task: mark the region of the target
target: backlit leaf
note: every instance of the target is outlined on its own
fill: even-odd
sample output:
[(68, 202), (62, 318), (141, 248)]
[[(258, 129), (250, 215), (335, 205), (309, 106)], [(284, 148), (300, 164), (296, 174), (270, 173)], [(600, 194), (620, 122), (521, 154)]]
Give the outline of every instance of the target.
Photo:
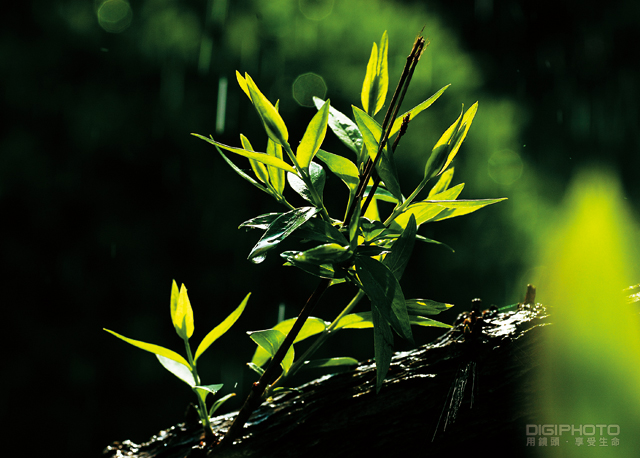
[[(279, 195), (283, 194), (285, 187), (285, 174), (284, 169), (268, 165), (268, 169), (270, 181), (276, 191)], [(282, 146), (276, 143), (269, 139), (266, 151), (267, 155), (274, 157), (278, 159), (283, 160)]]
[(310, 122), (300, 143), (297, 149), (296, 155), (298, 163), (303, 169), (308, 169), (313, 158), (317, 153), (325, 138), (329, 114), (330, 103), (328, 99), (314, 116)]
[[(285, 334), (278, 330), (274, 329), (269, 329), (271, 330), (257, 331), (249, 333), (251, 339), (262, 349), (267, 353), (269, 357), (273, 357), (276, 353), (285, 339)], [(281, 366), (286, 374), (294, 362), (294, 349), (291, 345), (281, 363)], [(255, 356), (252, 362), (260, 366), (256, 361)]]
[[(308, 170), (310, 178), (316, 192), (322, 201), (323, 192), (326, 179), (326, 174), (321, 165), (313, 161), (309, 166)], [(287, 179), (291, 188), (295, 191), (302, 197), (310, 203), (314, 203), (312, 194), (303, 180), (297, 175), (289, 173), (287, 175)]]
[(249, 292), (237, 308), (221, 323), (208, 333), (198, 346), (194, 357), (194, 361), (197, 361), (199, 357), (212, 343), (229, 330), (229, 329), (237, 320), (243, 312), (251, 294)]
[(506, 198), (499, 198), (497, 199), (488, 199), (466, 200), (440, 201), (433, 200), (431, 201), (426, 201), (442, 207), (445, 209), (434, 217), (425, 222), (433, 222), (464, 215), (474, 212), (482, 208), (492, 204), (506, 200)]
[(290, 165), (278, 158), (261, 152), (254, 152), (220, 143), (215, 141), (211, 138), (208, 138), (198, 134), (193, 133), (191, 134), (218, 147), (234, 153), (263, 163), (275, 167), (282, 169), (288, 172), (297, 174), (296, 170)]
[(305, 362), (302, 368), (306, 369), (324, 368), (335, 367), (354, 366), (358, 364), (358, 360), (348, 357), (335, 357), (333, 358), (321, 359), (309, 361)]
[(327, 152), (321, 149), (317, 153), (316, 157), (325, 163), (331, 172), (337, 176), (351, 189), (356, 189), (359, 182), (359, 175), (358, 170), (355, 164), (347, 158)]
[(170, 372), (183, 381), (192, 387), (195, 386), (195, 381), (192, 373), (189, 367), (186, 366), (162, 355), (156, 354), (156, 356), (161, 364)]
[(390, 136), (391, 136), (398, 132), (401, 126), (403, 118), (408, 115), (410, 115), (410, 120), (413, 120), (418, 114), (426, 109), (434, 103), (450, 85), (450, 84), (442, 88), (429, 98), (410, 110), (404, 113), (396, 118), (393, 124), (390, 132)]
[(124, 341), (143, 350), (159, 355), (163, 356), (184, 365), (188, 368), (191, 368), (187, 360), (177, 353), (161, 346), (140, 341), (128, 338), (108, 329), (103, 329), (106, 331)]
[(444, 207), (434, 202), (434, 200), (445, 201), (449, 201), (453, 202), (463, 190), (464, 184), (462, 183), (433, 196), (432, 197), (433, 200), (426, 200), (409, 205), (405, 211), (395, 218), (394, 222), (404, 228), (406, 226), (411, 215), (415, 215), (417, 227), (423, 224), (426, 222), (431, 221), (444, 211)]
[(368, 62), (364, 81), (361, 92), (361, 101), (363, 108), (366, 113), (371, 113), (376, 104), (377, 88), (377, 77), (376, 73), (377, 67), (378, 52), (376, 43), (374, 41), (370, 57)]
[(402, 276), (412, 252), (415, 244), (417, 226), (416, 223), (415, 216), (411, 215), (409, 220), (402, 234), (393, 245), (389, 254), (384, 257), (383, 264), (387, 266), (398, 280), (400, 280)]
[(177, 334), (184, 340), (188, 340), (192, 335), (194, 331), (194, 324), (193, 311), (188, 297), (187, 290), (184, 284), (182, 284), (180, 290), (176, 308), (173, 310), (172, 319)]
[[(269, 183), (269, 175), (267, 170), (267, 166), (263, 163), (250, 158), (249, 159), (250, 164), (257, 178), (264, 183)], [(240, 137), (242, 146), (245, 150), (251, 152), (255, 152), (250, 142), (245, 136), (241, 134)]]
[(247, 73), (245, 73), (245, 80), (254, 106), (263, 123), (267, 135), (276, 143), (285, 146), (288, 141), (288, 132), (285, 124), (279, 113), (267, 98), (260, 91), (255, 83)]
[(406, 302), (408, 313), (412, 315), (435, 315), (447, 310), (454, 306), (451, 304), (443, 303), (427, 299), (407, 299)]

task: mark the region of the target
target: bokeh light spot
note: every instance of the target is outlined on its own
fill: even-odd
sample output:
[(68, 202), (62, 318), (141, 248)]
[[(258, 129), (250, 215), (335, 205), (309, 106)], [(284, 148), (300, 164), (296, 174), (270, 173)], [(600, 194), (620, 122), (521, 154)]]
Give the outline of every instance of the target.
[(131, 7), (128, 2), (121, 0), (107, 0), (101, 4), (97, 11), (97, 16), (100, 26), (106, 31), (112, 33), (122, 33), (130, 26), (133, 15)]
[(312, 20), (319, 21), (325, 18), (330, 15), (333, 9), (334, 4), (334, 0), (299, 0), (299, 8), (303, 15), (308, 19)]
[(324, 100), (327, 90), (326, 84), (322, 77), (313, 73), (306, 73), (297, 77), (293, 84), (292, 89), (293, 96), (297, 103), (303, 106), (310, 107), (314, 107), (313, 98), (314, 96)]
[(510, 185), (517, 181), (521, 177), (523, 170), (523, 163), (519, 154), (511, 150), (506, 149), (494, 153), (488, 160), (488, 173), (492, 180), (501, 185)]

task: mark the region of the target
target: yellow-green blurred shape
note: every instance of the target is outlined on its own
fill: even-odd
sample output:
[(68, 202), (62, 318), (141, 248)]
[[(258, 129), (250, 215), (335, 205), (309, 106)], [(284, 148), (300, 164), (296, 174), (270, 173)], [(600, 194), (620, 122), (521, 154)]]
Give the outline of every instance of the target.
[(121, 0), (106, 0), (98, 7), (97, 14), (98, 21), (101, 27), (106, 31), (112, 33), (120, 33), (125, 31), (130, 26), (133, 15), (131, 7), (127, 1)]
[(575, 436), (565, 432), (560, 438), (560, 446), (539, 448), (544, 456), (587, 456), (595, 456), (636, 457), (640, 448), (640, 320), (637, 307), (626, 303), (622, 289), (638, 282), (637, 270), (638, 254), (636, 242), (638, 227), (625, 203), (617, 177), (610, 172), (594, 170), (583, 171), (574, 181), (564, 204), (560, 222), (552, 233), (545, 253), (548, 270), (548, 283), (537, 288), (544, 296), (544, 303), (551, 306), (552, 325), (548, 328), (549, 336), (544, 353), (540, 381), (544, 406), (544, 418), (530, 419), (537, 424), (602, 425), (620, 425), (619, 446), (614, 451), (605, 429), (608, 447), (601, 446), (597, 427), (595, 448), (586, 446), (588, 436), (584, 436), (584, 446), (575, 446)]

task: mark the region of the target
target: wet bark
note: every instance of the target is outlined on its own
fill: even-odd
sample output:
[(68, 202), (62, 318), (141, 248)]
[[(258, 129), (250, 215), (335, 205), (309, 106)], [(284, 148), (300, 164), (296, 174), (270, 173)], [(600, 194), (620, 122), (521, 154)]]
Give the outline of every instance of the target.
[[(539, 421), (538, 392), (535, 373), (541, 358), (540, 346), (549, 323), (546, 309), (540, 306), (522, 306), (519, 310), (500, 314), (485, 320), (485, 327), (475, 329), (473, 338), (461, 332), (462, 326), (448, 332), (434, 342), (411, 351), (395, 354), (384, 388), (375, 393), (375, 366), (372, 361), (361, 363), (355, 370), (316, 380), (300, 387), (300, 392), (280, 396), (256, 410), (245, 428), (243, 437), (231, 445), (219, 446), (203, 443), (200, 425), (196, 423), (178, 425), (155, 436), (145, 444), (114, 443), (105, 449), (103, 457), (131, 456), (139, 458), (218, 457), (369, 457), (383, 454), (387, 456), (448, 456), (453, 452), (487, 450), (497, 452), (511, 451), (518, 456), (527, 456), (525, 425)], [(222, 436), (237, 412), (211, 419), (216, 433)]]

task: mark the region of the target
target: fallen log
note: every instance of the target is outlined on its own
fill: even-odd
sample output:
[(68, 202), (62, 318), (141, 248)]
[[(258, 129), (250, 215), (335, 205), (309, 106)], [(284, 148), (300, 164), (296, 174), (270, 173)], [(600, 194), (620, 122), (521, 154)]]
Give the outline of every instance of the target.
[[(104, 450), (103, 457), (114, 458), (127, 456), (137, 458), (230, 457), (361, 457), (382, 454), (389, 456), (438, 456), (458, 451), (511, 451), (519, 456), (527, 456), (525, 425), (540, 418), (535, 371), (540, 364), (540, 346), (549, 323), (547, 309), (539, 305), (519, 305), (518, 310), (479, 317), (470, 316), (430, 344), (394, 355), (387, 379), (377, 395), (374, 361), (361, 362), (354, 370), (320, 378), (262, 404), (246, 425), (243, 436), (231, 445), (206, 444), (198, 421), (189, 421), (160, 432), (145, 443), (115, 442)], [(214, 431), (220, 438), (225, 434), (237, 412), (211, 419)]]

